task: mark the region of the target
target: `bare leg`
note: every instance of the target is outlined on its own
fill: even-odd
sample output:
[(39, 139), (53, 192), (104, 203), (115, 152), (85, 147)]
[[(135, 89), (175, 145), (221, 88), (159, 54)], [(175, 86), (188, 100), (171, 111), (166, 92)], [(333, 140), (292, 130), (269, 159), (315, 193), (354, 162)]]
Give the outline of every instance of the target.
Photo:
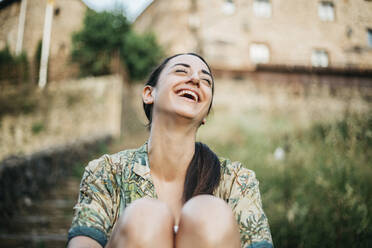
[(159, 200), (143, 198), (135, 201), (126, 208), (123, 215), (117, 223), (107, 246), (110, 248), (119, 248), (117, 247), (134, 248), (151, 247), (158, 248), (172, 248), (174, 241), (173, 227), (174, 223), (174, 218), (171, 212), (167, 205)]
[(207, 248), (211, 247), (216, 248), (240, 248), (240, 238), (236, 220), (235, 219), (231, 209), (223, 200), (210, 195), (200, 195), (189, 200), (182, 209), (179, 227), (175, 240), (175, 244), (177, 248), (187, 248), (191, 247), (196, 248)]

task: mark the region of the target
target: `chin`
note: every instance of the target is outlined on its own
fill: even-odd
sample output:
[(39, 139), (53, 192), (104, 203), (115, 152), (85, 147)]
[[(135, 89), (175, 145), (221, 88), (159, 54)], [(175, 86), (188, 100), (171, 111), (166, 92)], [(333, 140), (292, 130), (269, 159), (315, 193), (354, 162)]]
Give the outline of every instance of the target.
[(175, 110), (175, 113), (179, 116), (184, 117), (184, 118), (192, 120), (192, 119), (196, 119), (198, 117), (196, 113), (194, 112), (196, 111), (193, 111), (187, 108), (179, 108)]

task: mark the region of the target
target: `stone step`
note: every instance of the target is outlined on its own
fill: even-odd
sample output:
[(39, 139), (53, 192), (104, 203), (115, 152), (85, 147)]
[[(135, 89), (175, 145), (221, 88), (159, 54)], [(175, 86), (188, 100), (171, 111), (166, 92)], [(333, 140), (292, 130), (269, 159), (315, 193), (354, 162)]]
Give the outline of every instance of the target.
[(57, 248), (66, 246), (67, 237), (67, 233), (72, 221), (73, 207), (76, 202), (79, 188), (79, 180), (75, 178), (69, 178), (57, 186), (38, 200), (25, 199), (23, 208), (19, 210), (9, 223), (2, 223), (0, 219), (0, 248), (4, 247), (35, 248), (45, 248), (50, 247)]
[(17, 248), (41, 248), (39, 247), (48, 248), (52, 248), (65, 247), (67, 238), (66, 234), (53, 233), (45, 234), (41, 234), (28, 233), (26, 234), (0, 234), (0, 248), (10, 248), (8, 247)]

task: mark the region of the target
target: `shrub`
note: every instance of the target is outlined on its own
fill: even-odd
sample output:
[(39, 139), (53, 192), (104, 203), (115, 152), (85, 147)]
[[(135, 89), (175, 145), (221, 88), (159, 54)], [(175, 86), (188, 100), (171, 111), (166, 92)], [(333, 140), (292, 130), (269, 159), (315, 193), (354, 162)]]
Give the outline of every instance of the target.
[(122, 15), (106, 12), (98, 13), (88, 9), (85, 16), (83, 27), (80, 31), (74, 34), (72, 38), (72, 48), (71, 55), (72, 61), (79, 63), (81, 76), (93, 75), (96, 76), (110, 73), (110, 67), (111, 57), (113, 56), (114, 52), (119, 50), (125, 35), (129, 30), (129, 24), (124, 16)]
[(7, 81), (14, 84), (19, 84), (28, 81), (29, 77), (29, 65), (26, 53), (24, 52), (17, 56), (13, 55), (10, 51), (8, 45), (2, 50), (0, 50), (0, 81)]
[(120, 57), (123, 63), (127, 68), (131, 80), (143, 79), (149, 73), (152, 68), (159, 60), (162, 56), (162, 51), (156, 41), (154, 36), (150, 34), (140, 35), (135, 34), (126, 18), (120, 13), (102, 12), (98, 13), (88, 9), (85, 16), (83, 28), (78, 32), (73, 35), (72, 40), (73, 47), (71, 53), (72, 62), (77, 62), (80, 66), (80, 72), (81, 76), (91, 75), (96, 76), (112, 73), (111, 68), (111, 58), (120, 53)]
[(267, 172), (262, 173), (262, 180), (265, 184), (265, 201), (266, 211), (269, 216), (274, 241), (277, 247), (369, 247), (372, 243), (372, 186), (371, 182), (372, 174), (372, 168), (371, 164), (372, 158), (372, 116), (361, 116), (353, 115), (331, 125), (321, 124), (316, 124), (309, 130), (299, 135), (292, 135), (289, 142), (290, 150), (282, 164), (278, 164), (276, 168), (271, 166), (271, 177)]
[(0, 91), (0, 119), (5, 115), (31, 114), (36, 110), (39, 104), (40, 100), (37, 94), (35, 94), (35, 89), (30, 85), (21, 85), (14, 89), (9, 91), (10, 90), (4, 91)]
[(39, 40), (39, 41), (36, 48), (34, 56), (34, 63), (35, 75), (34, 82), (36, 82), (36, 84), (39, 80), (39, 74), (41, 58), (42, 46), (42, 40)]
[(125, 37), (124, 43), (121, 50), (121, 58), (126, 65), (129, 75), (130, 79), (135, 80), (140, 80), (146, 77), (151, 71), (158, 63), (163, 56), (163, 52), (161, 47), (157, 43), (154, 34), (148, 33), (143, 35), (139, 35), (132, 31)]
[(32, 127), (32, 133), (36, 135), (43, 131), (45, 129), (44, 124), (40, 122), (37, 122), (33, 124)]
[[(241, 125), (236, 132), (238, 135), (224, 144), (212, 144), (219, 155), (226, 155), (235, 160), (239, 160), (247, 167), (254, 170), (259, 180), (264, 210), (268, 217), (275, 247), (372, 247), (372, 113), (365, 114), (347, 114), (340, 120), (333, 123), (315, 123), (308, 129), (281, 133), (266, 131), (262, 133)], [(275, 159), (274, 152), (279, 147), (285, 151), (284, 159)]]

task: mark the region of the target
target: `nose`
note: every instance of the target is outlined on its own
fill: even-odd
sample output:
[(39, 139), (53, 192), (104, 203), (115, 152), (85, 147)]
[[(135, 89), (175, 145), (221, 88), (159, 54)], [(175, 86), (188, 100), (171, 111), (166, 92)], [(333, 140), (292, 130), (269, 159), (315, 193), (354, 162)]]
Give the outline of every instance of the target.
[(190, 82), (192, 82), (192, 83), (197, 85), (198, 87), (200, 83), (200, 79), (199, 76), (197, 72), (196, 72), (192, 74), (190, 78)]

